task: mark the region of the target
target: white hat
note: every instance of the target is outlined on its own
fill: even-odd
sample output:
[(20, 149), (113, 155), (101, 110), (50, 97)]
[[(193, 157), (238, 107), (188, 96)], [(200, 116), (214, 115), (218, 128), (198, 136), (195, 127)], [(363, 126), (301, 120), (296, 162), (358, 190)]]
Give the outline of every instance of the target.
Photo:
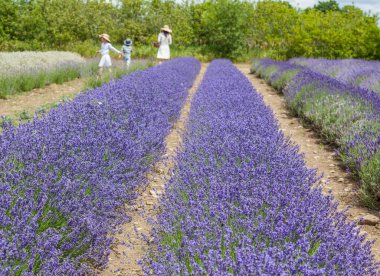
[(108, 41), (109, 42), (111, 42), (110, 39), (109, 35), (105, 33), (104, 33), (100, 35), (99, 36), (99, 37), (104, 39)]
[(164, 25), (161, 29), (161, 31), (165, 31), (171, 33), (172, 31), (169, 27), (168, 25)]

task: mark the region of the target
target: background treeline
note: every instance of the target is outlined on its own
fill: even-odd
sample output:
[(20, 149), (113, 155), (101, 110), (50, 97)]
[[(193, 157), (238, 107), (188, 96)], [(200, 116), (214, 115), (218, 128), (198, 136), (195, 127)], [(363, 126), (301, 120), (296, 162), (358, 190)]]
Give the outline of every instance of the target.
[(370, 15), (353, 6), (347, 6), (340, 8), (334, 0), (321, 2), (313, 8), (304, 10), (296, 9), (284, 1), (261, 1), (255, 2), (235, 0), (206, 0), (202, 2), (165, 0), (114, 0), (112, 4), (105, 1), (87, 0), (0, 0), (0, 51), (57, 49), (76, 51), (85, 56), (93, 56), (98, 45), (98, 34), (105, 32), (110, 33), (113, 44), (120, 45), (126, 37), (132, 38), (135, 46), (135, 57), (154, 55), (155, 49), (150, 45), (156, 38), (161, 26), (168, 23), (173, 30), (173, 53), (193, 55), (202, 59), (210, 59), (216, 57), (227, 57), (236, 60), (242, 60), (256, 56), (267, 56), (278, 59), (283, 59), (299, 56), (312, 57), (380, 59), (380, 30), (377, 24), (377, 16)]

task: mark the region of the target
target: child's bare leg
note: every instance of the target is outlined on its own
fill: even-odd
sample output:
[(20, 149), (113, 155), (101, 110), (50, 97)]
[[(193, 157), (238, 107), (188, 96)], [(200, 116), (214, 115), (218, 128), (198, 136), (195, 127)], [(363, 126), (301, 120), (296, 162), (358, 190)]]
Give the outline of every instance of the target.
[(131, 61), (129, 58), (126, 63), (127, 71), (129, 69)]
[(109, 77), (111, 80), (113, 77), (112, 72), (112, 68), (110, 67), (108, 67)]
[(98, 74), (97, 75), (97, 79), (101, 78), (103, 73), (103, 67), (99, 67)]

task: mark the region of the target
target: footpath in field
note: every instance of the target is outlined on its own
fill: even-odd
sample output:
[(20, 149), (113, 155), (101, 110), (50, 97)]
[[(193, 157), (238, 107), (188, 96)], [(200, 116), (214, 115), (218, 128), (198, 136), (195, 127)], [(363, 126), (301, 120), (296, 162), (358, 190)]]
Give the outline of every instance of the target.
[(163, 192), (165, 186), (165, 182), (170, 178), (170, 172), (174, 165), (173, 161), (180, 146), (182, 141), (181, 135), (185, 129), (185, 126), (188, 119), (192, 99), (200, 84), (208, 65), (203, 63), (201, 69), (191, 89), (184, 105), (181, 111), (180, 117), (165, 140), (166, 145), (164, 159), (156, 163), (153, 170), (147, 176), (149, 184), (136, 201), (136, 205), (132, 206), (126, 206), (128, 214), (131, 218), (131, 222), (124, 225), (116, 237), (116, 242), (111, 252), (107, 269), (102, 272), (101, 275), (143, 275), (142, 268), (138, 263), (143, 257), (149, 246), (149, 241), (153, 240), (150, 234), (151, 226), (148, 219), (154, 217), (158, 210), (157, 207), (158, 199)]
[(32, 91), (27, 92), (17, 95), (9, 97), (9, 99), (0, 99), (0, 116), (8, 116), (13, 118), (18, 117), (17, 114), (25, 111), (33, 115), (38, 107), (48, 104), (54, 103), (60, 101), (63, 97), (75, 95), (82, 91), (84, 84), (85, 79), (74, 79), (76, 80), (69, 81), (62, 84), (52, 84), (44, 88), (33, 89)]
[[(66, 97), (70, 97), (75, 96), (85, 89), (84, 88), (88, 77), (83, 77), (76, 79), (59, 84), (54, 83), (42, 88), (36, 88), (30, 91), (10, 96), (6, 99), (0, 99), (0, 116), (7, 116), (16, 119), (20, 117), (20, 113), (25, 112), (32, 116), (34, 115), (38, 108), (59, 102)], [(115, 60), (114, 63), (115, 68), (122, 68), (124, 65), (123, 61), (119, 60)], [(144, 65), (150, 61), (137, 59), (133, 63)], [(87, 60), (87, 63), (91, 63), (95, 62), (99, 59), (97, 58)]]
[(318, 174), (323, 174), (321, 181), (324, 193), (328, 194), (330, 190), (335, 199), (339, 202), (339, 209), (344, 209), (349, 207), (348, 214), (350, 220), (357, 222), (364, 217), (363, 231), (367, 232), (369, 240), (375, 240), (373, 251), (376, 261), (380, 262), (380, 223), (375, 226), (373, 226), (380, 215), (380, 213), (375, 211), (370, 210), (360, 205), (356, 192), (358, 185), (356, 181), (350, 177), (350, 174), (346, 172), (343, 165), (336, 156), (334, 150), (325, 145), (316, 133), (310, 129), (306, 129), (299, 123), (298, 119), (289, 115), (284, 98), (263, 80), (255, 76), (250, 74), (250, 64), (237, 64), (236, 66), (240, 71), (246, 75), (256, 89), (263, 97), (265, 102), (273, 111), (279, 122), (280, 127), (286, 136), (290, 137), (291, 140), (300, 147), (300, 151), (304, 154), (304, 158), (308, 167), (317, 169)]

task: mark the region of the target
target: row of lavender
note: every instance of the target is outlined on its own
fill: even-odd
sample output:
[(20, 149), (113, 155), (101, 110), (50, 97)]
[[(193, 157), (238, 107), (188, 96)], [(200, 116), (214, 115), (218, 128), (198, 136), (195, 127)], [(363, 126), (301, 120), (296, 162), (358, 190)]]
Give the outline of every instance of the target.
[(312, 70), (337, 79), (342, 82), (351, 85), (356, 86), (376, 92), (380, 95), (380, 61), (370, 61), (354, 59), (333, 60), (325, 59), (317, 59), (295, 58), (289, 60), (290, 63), (301, 65), (307, 67)]
[(365, 242), (355, 225), (347, 222), (344, 213), (338, 213), (331, 197), (322, 196), (320, 189), (312, 188), (316, 180), (315, 172), (306, 168), (304, 162), (297, 149), (282, 135), (271, 111), (248, 81), (228, 60), (218, 60), (211, 63), (192, 103), (187, 133), (184, 137), (184, 150), (178, 155), (173, 175), (166, 188), (166, 196), (161, 200), (162, 208), (154, 227), (157, 249), (153, 256), (148, 257), (145, 269), (147, 274), (164, 275), (375, 275), (377, 266), (371, 256), (370, 243)]
[(42, 118), (37, 118), (32, 122), (16, 127), (10, 125), (5, 127), (0, 138), (0, 275), (79, 275), (90, 274), (96, 269), (104, 267), (108, 256), (112, 233), (117, 226), (129, 219), (123, 210), (124, 204), (133, 201), (136, 196), (136, 188), (145, 184), (144, 175), (164, 149), (164, 137), (168, 134), (173, 122), (178, 116), (190, 87), (200, 67), (199, 62), (191, 58), (181, 58), (147, 70), (134, 73), (119, 80), (82, 94), (72, 102), (58, 107)]
[(321, 131), (327, 140), (338, 145), (341, 158), (348, 167), (359, 176), (361, 183), (360, 195), (363, 203), (370, 207), (375, 208), (380, 206), (380, 97), (374, 92), (344, 83), (338, 80), (289, 62), (281, 62), (268, 59), (254, 61), (251, 71), (257, 73), (277, 89), (283, 92), (288, 105), (293, 112), (310, 122)]
[(57, 51), (39, 52), (25, 51), (23, 52), (0, 52), (0, 98), (6, 98), (7, 96), (16, 94), (23, 91), (28, 91), (34, 88), (39, 88), (51, 83), (59, 83), (80, 77), (83, 71), (86, 67), (86, 60), (76, 53)]

